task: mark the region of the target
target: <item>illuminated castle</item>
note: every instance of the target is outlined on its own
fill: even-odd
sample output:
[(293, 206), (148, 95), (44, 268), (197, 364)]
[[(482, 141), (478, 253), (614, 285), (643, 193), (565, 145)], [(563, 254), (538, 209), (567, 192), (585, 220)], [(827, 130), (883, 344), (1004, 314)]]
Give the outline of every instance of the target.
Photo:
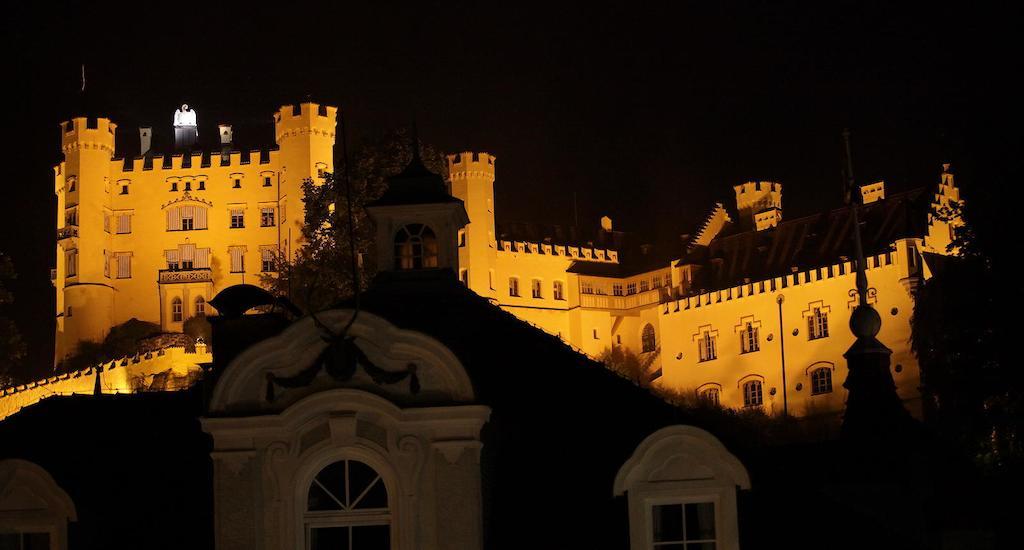
[[(337, 108), (310, 103), (284, 107), (274, 114), (277, 149), (240, 152), (231, 148), (231, 127), (221, 126), (222, 151), (201, 153), (188, 151), (164, 156), (150, 153), (151, 128), (140, 129), (141, 155), (115, 156), (115, 122), (104, 118), (73, 118), (61, 127), (64, 160), (54, 168), (57, 203), (57, 267), (53, 276), (57, 299), (55, 361), (59, 361), (73, 353), (80, 341), (101, 341), (111, 328), (133, 318), (158, 323), (165, 332), (180, 332), (186, 319), (209, 310), (206, 302), (224, 288), (241, 283), (259, 284), (260, 275), (274, 269), (276, 253), (289, 258), (299, 244), (304, 216), (300, 184), (307, 178), (319, 178), (332, 171)], [(178, 140), (191, 138), (175, 127)]]
[[(519, 225), (497, 228), (494, 211), (495, 156), (467, 151), (448, 156), (450, 194), (463, 202), (469, 222), (431, 205), (406, 206), (405, 216), (429, 217), (438, 227), (417, 227), (415, 236), (393, 219), (378, 222), (378, 256), (386, 268), (452, 267), (461, 281), (478, 294), (592, 357), (618, 346), (635, 352), (650, 369), (642, 376), (662, 388), (697, 391), (701, 396), (731, 407), (764, 407), (768, 412), (798, 414), (841, 410), (844, 400), (845, 352), (851, 341), (845, 325), (856, 302), (849, 210), (845, 208), (796, 219), (783, 219), (781, 183), (750, 182), (735, 186), (736, 210), (717, 203), (691, 235), (660, 251), (617, 230), (606, 216), (593, 236), (581, 237), (576, 230)], [(115, 159), (113, 121), (76, 118), (62, 126), (64, 161), (54, 168), (58, 203), (56, 360), (72, 355), (80, 341), (101, 341), (111, 328), (132, 318), (158, 323), (166, 331), (181, 331), (187, 318), (210, 311), (207, 301), (226, 286), (260, 282), (260, 274), (273, 270), (275, 253), (289, 258), (301, 244), (301, 182), (332, 171), (337, 108), (308, 103), (281, 108), (274, 116), (277, 149), (244, 153), (230, 150), (231, 128), (221, 127), (223, 151), (159, 156), (147, 152), (148, 129), (142, 129), (142, 155)], [(930, 274), (929, 255), (946, 254), (953, 224), (937, 217), (938, 209), (961, 200), (947, 165), (935, 190), (920, 189), (886, 196), (883, 181), (861, 187), (871, 304), (886, 317), (879, 339), (893, 350), (892, 362), (899, 395), (913, 407), (918, 398), (919, 372), (909, 344), (914, 287)], [(423, 244), (416, 256), (396, 257), (414, 241)]]

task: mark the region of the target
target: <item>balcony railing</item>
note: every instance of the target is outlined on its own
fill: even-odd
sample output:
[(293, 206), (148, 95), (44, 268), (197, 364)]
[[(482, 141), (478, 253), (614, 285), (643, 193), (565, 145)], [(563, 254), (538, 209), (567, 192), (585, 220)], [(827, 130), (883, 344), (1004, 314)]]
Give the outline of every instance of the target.
[(184, 283), (203, 282), (212, 282), (212, 270), (209, 268), (194, 268), (196, 269), (176, 270), (160, 270), (158, 282), (161, 284)]
[(598, 294), (580, 294), (580, 306), (586, 308), (611, 309), (630, 309), (660, 303), (661, 299), (661, 295), (667, 293), (668, 289), (663, 287), (635, 294), (621, 296)]
[(79, 235), (78, 226), (71, 225), (63, 227), (57, 230), (57, 239), (58, 241), (73, 237), (77, 238)]

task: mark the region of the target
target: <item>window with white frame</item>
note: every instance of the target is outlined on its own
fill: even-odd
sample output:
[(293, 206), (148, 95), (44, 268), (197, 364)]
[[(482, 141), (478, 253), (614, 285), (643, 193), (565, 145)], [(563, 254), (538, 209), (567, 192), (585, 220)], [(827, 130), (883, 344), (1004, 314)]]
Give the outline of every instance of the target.
[(117, 224), (116, 227), (116, 234), (130, 234), (132, 231), (132, 223), (131, 225), (132, 214), (121, 212), (116, 215)]
[(230, 211), (230, 228), (245, 228), (244, 217), (244, 208), (232, 208)]
[(635, 282), (631, 282), (627, 284), (626, 290), (626, 294), (628, 295), (632, 295), (637, 293), (637, 283)]
[(260, 223), (261, 227), (271, 227), (275, 226), (275, 207), (261, 207), (260, 212)]
[(594, 294), (594, 286), (592, 282), (588, 281), (581, 281), (580, 286), (580, 290), (581, 294)]
[(230, 260), (230, 273), (241, 273), (245, 272), (245, 265), (244, 261), (245, 255), (245, 246), (233, 246), (228, 249)]
[(391, 547), (390, 525), (392, 520), (387, 489), (381, 475), (368, 465), (357, 460), (343, 460), (329, 465), (318, 473), (309, 487), (305, 511), (303, 518), (308, 550), (367, 549), (386, 549)]
[(740, 332), (741, 346), (741, 353), (749, 353), (759, 351), (759, 327), (754, 326), (752, 322), (747, 322)]
[(531, 283), (531, 293), (533, 298), (538, 298), (538, 299), (543, 297), (542, 288), (542, 281), (538, 279), (533, 279)]
[(206, 315), (206, 303), (205, 299), (201, 296), (196, 296), (194, 303), (194, 316), (201, 317)]
[(78, 251), (75, 249), (65, 251), (65, 266), (66, 268), (65, 273), (66, 277), (72, 277), (77, 276), (78, 258)]
[(266, 273), (269, 272), (275, 272), (277, 271), (276, 267), (275, 248), (270, 246), (265, 246), (260, 248), (261, 256), (261, 271)]
[(173, 297), (171, 304), (171, 313), (173, 322), (182, 322), (183, 318), (183, 303), (181, 297)]
[(701, 391), (699, 395), (705, 402), (717, 405), (720, 403), (720, 389), (717, 387), (712, 387)]
[(132, 278), (131, 265), (132, 252), (114, 252), (114, 258), (117, 266), (116, 277), (120, 279)]
[(652, 279), (652, 287), (655, 288), (659, 288), (661, 285), (661, 276), (659, 275), (654, 275)]
[(564, 283), (561, 281), (553, 281), (553, 298), (556, 300), (565, 300), (564, 293)]
[(394, 238), (395, 252), (395, 270), (403, 270), (433, 268), (438, 267), (438, 243), (435, 234), (431, 228), (423, 224), (409, 224), (400, 229)]
[(811, 340), (823, 338), (829, 336), (828, 327), (828, 316), (827, 311), (823, 311), (822, 307), (814, 307), (807, 318), (808, 322), (808, 338)]
[(613, 295), (616, 296), (623, 296), (624, 292), (623, 285), (619, 283), (615, 283), (614, 285), (613, 283)]
[(811, 391), (812, 395), (824, 394), (832, 392), (832, 370), (830, 367), (824, 366), (811, 371)]
[(640, 292), (646, 292), (650, 290), (650, 286), (649, 281), (645, 279), (646, 280), (641, 280), (639, 283), (639, 288)]
[(186, 205), (181, 206), (171, 207), (167, 209), (167, 231), (185, 231), (203, 229), (207, 229), (207, 210), (206, 206)]
[(710, 330), (703, 330), (698, 339), (698, 347), (699, 361), (704, 362), (713, 360), (717, 358), (717, 335)]
[(514, 277), (510, 277), (508, 281), (509, 289), (509, 296), (518, 297), (519, 295), (519, 282), (518, 278)]
[(761, 406), (763, 403), (763, 383), (759, 380), (752, 380), (742, 384), (744, 407), (752, 407)]
[(713, 502), (688, 502), (680, 503), (653, 505), (651, 509), (651, 541), (654, 549), (693, 550), (714, 549), (716, 540), (715, 523), (715, 506)]
[(657, 347), (655, 330), (652, 324), (648, 323), (643, 328), (641, 337), (642, 347), (642, 352), (651, 352), (655, 351)]

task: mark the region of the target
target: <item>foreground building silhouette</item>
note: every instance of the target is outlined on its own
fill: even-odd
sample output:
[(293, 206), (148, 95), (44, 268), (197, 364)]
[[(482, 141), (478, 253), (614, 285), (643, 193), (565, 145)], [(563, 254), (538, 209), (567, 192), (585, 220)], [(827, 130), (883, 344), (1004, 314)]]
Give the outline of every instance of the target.
[[(429, 232), (380, 235), (385, 252), (403, 243), (439, 248), (462, 282), (477, 294), (594, 358), (617, 346), (638, 354), (650, 370), (640, 376), (666, 390), (691, 391), (730, 408), (749, 407), (798, 415), (841, 411), (846, 396), (838, 382), (844, 379), (845, 339), (833, 337), (836, 327), (846, 326), (855, 303), (849, 210), (843, 209), (792, 219), (782, 218), (782, 183), (757, 181), (735, 185), (735, 211), (717, 203), (690, 234), (655, 246), (616, 229), (606, 216), (594, 231), (524, 224), (496, 225), (494, 197), (496, 161), (492, 154), (464, 152), (448, 156), (449, 184), (444, 191), (463, 203), (468, 222), (449, 242), (440, 242), (430, 223), (414, 229)], [(274, 270), (276, 254), (289, 259), (300, 245), (302, 215), (301, 182), (332, 172), (337, 108), (308, 103), (282, 107), (274, 116), (276, 149), (243, 153), (231, 149), (231, 127), (220, 126), (222, 151), (155, 154), (150, 150), (151, 128), (141, 128), (139, 155), (115, 156), (115, 123), (107, 119), (76, 118), (62, 125), (63, 162), (54, 168), (58, 200), (56, 362), (74, 353), (81, 341), (101, 341), (112, 327), (134, 318), (159, 324), (164, 331), (180, 331), (189, 317), (213, 313), (208, 299), (233, 284), (255, 284)], [(914, 288), (932, 272), (930, 256), (947, 254), (953, 222), (938, 216), (942, 209), (961, 200), (947, 164), (937, 185), (886, 196), (884, 181), (860, 187), (867, 264), (872, 280), (868, 301), (887, 318), (880, 340), (892, 350), (893, 373), (900, 398), (918, 413), (920, 373), (909, 343)]]
[[(387, 193), (369, 207), (378, 229), (380, 272), (359, 301), (299, 319), (282, 307), (251, 315), (253, 307), (276, 301), (254, 285), (232, 285), (213, 298), (213, 359), (200, 383), (184, 391), (54, 397), (0, 421), (0, 541), (13, 548), (102, 548), (333, 549), (618, 548), (907, 548), (938, 547), (966, 532), (973, 548), (986, 547), (976, 518), (986, 507), (973, 493), (947, 490), (961, 481), (937, 469), (851, 481), (851, 439), (839, 447), (830, 441), (759, 442), (742, 420), (713, 408), (677, 409), (458, 283), (458, 232), (468, 218), (463, 201), (447, 193), (442, 178), (427, 171), (415, 156), (408, 169), (390, 180)], [(838, 326), (832, 335), (850, 344), (854, 335)], [(919, 486), (922, 474), (936, 481), (926, 495)], [(96, 369), (97, 387), (107, 372)]]

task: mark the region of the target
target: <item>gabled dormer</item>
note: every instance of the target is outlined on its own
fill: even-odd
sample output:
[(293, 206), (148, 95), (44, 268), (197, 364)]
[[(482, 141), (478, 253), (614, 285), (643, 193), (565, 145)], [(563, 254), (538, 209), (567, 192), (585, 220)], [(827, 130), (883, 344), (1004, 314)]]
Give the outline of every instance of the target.
[(450, 194), (442, 177), (426, 168), (422, 162), (417, 146), (410, 164), (400, 173), (389, 178), (387, 190), (380, 198), (367, 204), (366, 209), (376, 225), (377, 267), (379, 272), (395, 272), (449, 269), (458, 274), (458, 234), (469, 222), (464, 203)]

